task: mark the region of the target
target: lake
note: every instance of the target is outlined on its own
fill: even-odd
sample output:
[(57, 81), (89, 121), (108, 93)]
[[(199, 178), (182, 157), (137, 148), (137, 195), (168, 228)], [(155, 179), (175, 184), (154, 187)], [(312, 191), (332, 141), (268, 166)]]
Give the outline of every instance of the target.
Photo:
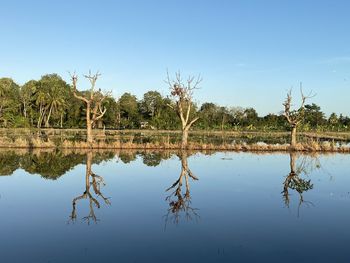
[(158, 262), (350, 262), (350, 177), (349, 170), (350, 154), (307, 155), (283, 153), (213, 152), (140, 152), (132, 151), (96, 152), (1, 150), (0, 155), (0, 225), (1, 232), (0, 247), (1, 262)]

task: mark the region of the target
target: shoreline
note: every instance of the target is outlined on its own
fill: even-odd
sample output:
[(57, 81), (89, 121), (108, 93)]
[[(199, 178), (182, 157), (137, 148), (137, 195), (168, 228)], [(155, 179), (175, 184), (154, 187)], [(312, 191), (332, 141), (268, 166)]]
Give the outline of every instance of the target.
[[(21, 128), (15, 129), (8, 129), (0, 128), (0, 149), (67, 149), (128, 150), (181, 150), (181, 131), (175, 130), (103, 130), (97, 129), (93, 130), (94, 142), (91, 146), (85, 142), (86, 134), (86, 130), (82, 129), (25, 129)], [(290, 133), (286, 131), (267, 132), (263, 131), (211, 131), (191, 130), (188, 143), (188, 147), (184, 150), (207, 151), (264, 152), (312, 152), (350, 153), (350, 133), (346, 132), (298, 132), (299, 142), (295, 148), (291, 148), (288, 139)]]
[[(109, 143), (107, 142), (96, 142), (91, 146), (85, 142), (75, 142), (65, 141), (61, 144), (57, 145), (52, 141), (42, 141), (37, 140), (29, 141), (21, 139), (17, 139), (13, 142), (0, 142), (0, 149), (25, 149), (29, 150), (34, 149), (57, 149), (62, 150), (66, 149), (103, 150), (181, 150), (181, 145), (177, 143), (176, 144), (166, 143), (137, 143), (129, 142), (123, 143), (118, 141)], [(350, 153), (350, 146), (338, 146), (328, 142), (316, 143), (318, 142), (304, 143), (299, 143), (296, 147), (292, 149), (289, 144), (268, 144), (264, 143), (248, 144), (221, 144), (221, 145), (193, 143), (189, 142), (188, 147), (183, 150), (188, 151), (194, 150), (197, 151), (222, 151), (245, 152), (287, 152), (326, 153)]]

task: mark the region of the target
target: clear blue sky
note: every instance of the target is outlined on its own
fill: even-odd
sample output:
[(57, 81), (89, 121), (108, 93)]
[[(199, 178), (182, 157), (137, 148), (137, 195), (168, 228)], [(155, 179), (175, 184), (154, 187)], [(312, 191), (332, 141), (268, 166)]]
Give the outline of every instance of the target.
[[(305, 92), (312, 90), (318, 94), (312, 101), (320, 105), (327, 114), (331, 112), (350, 114), (350, 1), (332, 0), (257, 1), (194, 0), (100, 1), (34, 1), (1, 0), (0, 76), (10, 76), (20, 84), (48, 73), (57, 73), (69, 81), (68, 70), (84, 74), (90, 69), (103, 72), (98, 86), (106, 90), (113, 90), (113, 95), (118, 96), (127, 91), (141, 97), (147, 90), (159, 90), (164, 96), (169, 93), (164, 81), (167, 67), (171, 73), (180, 69), (184, 75), (201, 73), (203, 77), (202, 87), (195, 96), (197, 102), (212, 102), (227, 106), (255, 107), (259, 114), (276, 113), (282, 110), (282, 104), (287, 90), (293, 85), (295, 96), (299, 96), (298, 83), (302, 80)], [(87, 88), (87, 82), (81, 81), (81, 89)]]

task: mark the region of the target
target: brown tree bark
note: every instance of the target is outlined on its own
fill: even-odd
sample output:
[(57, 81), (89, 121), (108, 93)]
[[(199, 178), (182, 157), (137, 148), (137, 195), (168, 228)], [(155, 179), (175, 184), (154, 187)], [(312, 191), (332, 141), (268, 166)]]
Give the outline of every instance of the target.
[(86, 139), (88, 144), (91, 146), (93, 142), (92, 129), (92, 125), (90, 117), (90, 113), (91, 109), (90, 102), (88, 104), (87, 102), (86, 119), (87, 136), (87, 138)]
[(181, 149), (185, 149), (187, 148), (188, 140), (188, 132), (189, 132), (187, 128), (186, 128), (182, 130), (182, 136)]
[(291, 129), (291, 142), (290, 144), (292, 149), (296, 149), (297, 141), (297, 126), (295, 125), (296, 126), (292, 126)]
[(297, 157), (296, 159), (296, 154), (297, 153), (293, 152), (291, 153), (290, 154), (290, 174), (294, 174), (296, 173), (295, 170), (296, 172), (295, 166)]

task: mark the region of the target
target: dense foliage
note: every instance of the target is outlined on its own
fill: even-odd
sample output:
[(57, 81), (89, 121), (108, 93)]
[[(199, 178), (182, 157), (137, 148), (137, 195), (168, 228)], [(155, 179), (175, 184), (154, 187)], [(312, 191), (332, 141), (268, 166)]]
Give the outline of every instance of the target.
[[(44, 127), (65, 128), (86, 128), (84, 104), (73, 96), (72, 87), (56, 74), (43, 75), (40, 80), (29, 80), (22, 87), (9, 78), (0, 78), (0, 127), (35, 127), (40, 128)], [(174, 103), (170, 98), (164, 97), (157, 91), (147, 91), (140, 100), (130, 93), (125, 93), (117, 100), (111, 97), (107, 98), (103, 103), (107, 111), (98, 127), (112, 129), (137, 129), (141, 128), (152, 129), (162, 129), (169, 130), (181, 128), (178, 116), (169, 106)], [(193, 129), (206, 130), (258, 130), (269, 131), (289, 129), (283, 114), (270, 114), (260, 117), (254, 108), (226, 107), (207, 102), (200, 105), (194, 105), (192, 114), (201, 118), (193, 125)], [(299, 130), (306, 131), (316, 130), (321, 131), (344, 131), (350, 129), (350, 117), (333, 113), (327, 118), (319, 106), (315, 104), (305, 105), (304, 119)], [(82, 91), (83, 96), (87, 91)]]

